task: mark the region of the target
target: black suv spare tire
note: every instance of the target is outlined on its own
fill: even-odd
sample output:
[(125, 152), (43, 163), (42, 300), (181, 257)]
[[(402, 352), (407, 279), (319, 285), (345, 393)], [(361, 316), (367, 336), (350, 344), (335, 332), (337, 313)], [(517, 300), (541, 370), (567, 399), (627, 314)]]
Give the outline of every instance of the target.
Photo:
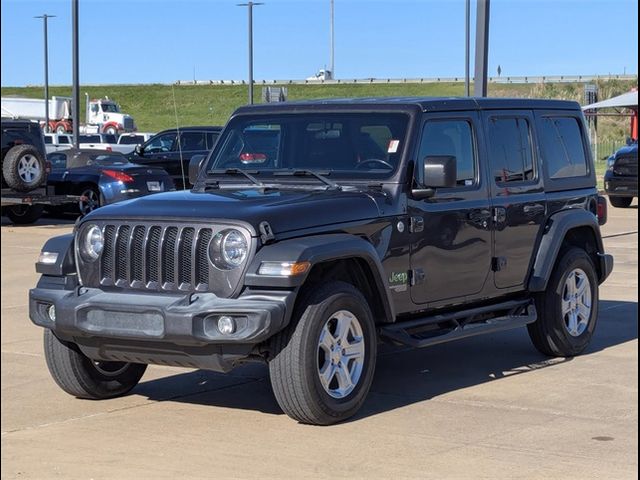
[(46, 181), (45, 161), (40, 152), (32, 145), (25, 144), (12, 147), (7, 153), (3, 161), (2, 169), (5, 182), (11, 188), (17, 191), (25, 192), (30, 191), (42, 185)]

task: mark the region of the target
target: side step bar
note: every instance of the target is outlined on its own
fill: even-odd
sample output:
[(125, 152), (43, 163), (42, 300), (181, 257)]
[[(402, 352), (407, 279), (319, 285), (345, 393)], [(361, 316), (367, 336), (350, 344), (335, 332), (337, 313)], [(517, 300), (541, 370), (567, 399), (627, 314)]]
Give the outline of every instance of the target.
[(402, 344), (416, 348), (420, 348), (478, 335), (497, 332), (522, 327), (537, 320), (536, 310), (532, 301), (528, 299), (509, 301), (498, 304), (427, 317), (396, 323), (382, 327), (380, 331), (381, 336)]

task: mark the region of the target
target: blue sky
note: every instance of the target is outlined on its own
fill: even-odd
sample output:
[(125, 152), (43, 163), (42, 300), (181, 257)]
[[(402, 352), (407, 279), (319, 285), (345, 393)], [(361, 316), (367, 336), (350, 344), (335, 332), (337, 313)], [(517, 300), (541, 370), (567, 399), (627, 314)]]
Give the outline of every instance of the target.
[[(80, 83), (167, 83), (182, 79), (199, 79), (241, 79), (247, 76), (247, 32), (246, 9), (235, 6), (238, 1), (218, 0), (80, 0)], [(638, 0), (491, 0), (489, 75), (495, 75), (500, 64), (503, 76), (531, 75), (633, 73), (638, 72)], [(335, 0), (336, 74), (338, 78), (463, 76), (464, 72), (464, 0)], [(254, 9), (255, 79), (303, 79), (329, 63), (329, 0), (263, 0), (265, 4)], [(42, 22), (31, 17), (45, 13), (58, 15), (49, 22), (50, 84), (71, 84), (71, 0), (1, 0), (1, 85), (18, 86), (43, 83)], [(475, 12), (476, 0), (472, 0), (472, 16)]]

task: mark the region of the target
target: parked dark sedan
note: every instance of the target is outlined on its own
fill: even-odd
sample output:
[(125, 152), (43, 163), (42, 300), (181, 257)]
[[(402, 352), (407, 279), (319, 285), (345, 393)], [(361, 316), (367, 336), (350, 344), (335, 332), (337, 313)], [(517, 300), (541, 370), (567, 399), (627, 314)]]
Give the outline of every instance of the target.
[(139, 164), (163, 168), (171, 175), (178, 189), (189, 187), (188, 174), (189, 162), (194, 155), (207, 155), (213, 148), (222, 129), (220, 126), (205, 126), (201, 127), (182, 127), (178, 129), (171, 129), (160, 132), (140, 146), (136, 147), (135, 151), (127, 158), (131, 161)]
[(634, 197), (638, 197), (638, 144), (635, 142), (620, 149), (613, 154), (609, 159), (607, 163), (607, 170), (604, 177), (605, 189), (613, 206), (623, 208), (630, 206)]
[(82, 196), (78, 206), (79, 213), (86, 214), (98, 207), (124, 200), (164, 191), (175, 190), (174, 182), (167, 172), (161, 168), (139, 165), (129, 162), (125, 156), (119, 153), (92, 149), (70, 149), (51, 153), (47, 157), (52, 167), (48, 179), (48, 185), (54, 187), (56, 194), (73, 194)]

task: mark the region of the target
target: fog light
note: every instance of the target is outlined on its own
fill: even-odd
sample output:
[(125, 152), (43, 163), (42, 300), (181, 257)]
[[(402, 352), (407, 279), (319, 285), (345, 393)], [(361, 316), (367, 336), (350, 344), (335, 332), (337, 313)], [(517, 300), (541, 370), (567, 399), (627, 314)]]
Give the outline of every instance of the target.
[(47, 313), (51, 321), (54, 322), (56, 321), (56, 314), (55, 305), (50, 305), (47, 309)]
[(229, 335), (235, 332), (236, 326), (235, 321), (232, 317), (226, 316), (220, 316), (217, 321), (217, 326), (220, 333), (224, 335)]

